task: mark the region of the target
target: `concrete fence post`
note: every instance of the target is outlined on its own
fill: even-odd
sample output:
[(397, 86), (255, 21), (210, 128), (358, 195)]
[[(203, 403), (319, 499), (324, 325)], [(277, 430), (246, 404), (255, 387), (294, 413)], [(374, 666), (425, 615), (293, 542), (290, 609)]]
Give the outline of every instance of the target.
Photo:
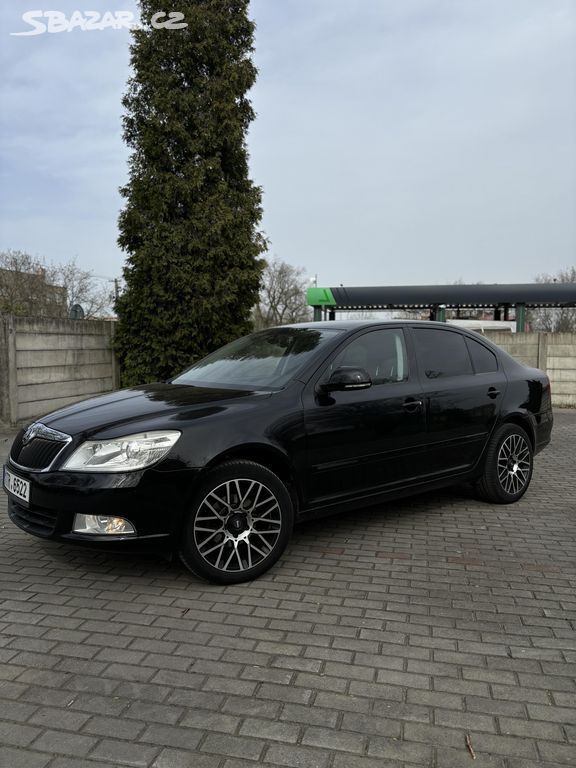
[(7, 342), (7, 318), (0, 315), (0, 424), (6, 424), (9, 420), (9, 402), (8, 379)]
[(109, 321), (110, 331), (110, 347), (112, 370), (112, 383), (114, 389), (120, 389), (120, 369), (117, 357), (114, 348), (115, 321)]
[(7, 385), (8, 383), (7, 402), (7, 420), (10, 425), (16, 425), (18, 418), (18, 389), (17, 366), (16, 340), (17, 334), (15, 319), (13, 316), (7, 316), (5, 325), (6, 337)]
[(537, 367), (542, 370), (547, 371), (548, 361), (547, 359), (548, 355), (548, 334), (541, 331), (538, 335), (538, 350)]

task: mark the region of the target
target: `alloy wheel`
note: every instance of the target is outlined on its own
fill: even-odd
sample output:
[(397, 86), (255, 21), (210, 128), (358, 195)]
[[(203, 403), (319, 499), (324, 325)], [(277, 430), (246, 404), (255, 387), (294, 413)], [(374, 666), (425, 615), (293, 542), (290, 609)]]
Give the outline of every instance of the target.
[(501, 486), (506, 493), (513, 495), (521, 492), (528, 483), (530, 476), (531, 464), (530, 449), (525, 439), (520, 434), (510, 434), (503, 442), (499, 450), (497, 463), (498, 469), (498, 478)]
[(277, 497), (265, 484), (253, 479), (238, 478), (221, 483), (207, 494), (199, 506), (194, 522), (194, 539), (198, 553), (211, 566), (223, 572), (238, 572), (250, 569), (260, 564), (273, 550), (281, 533), (282, 525), (282, 514)]

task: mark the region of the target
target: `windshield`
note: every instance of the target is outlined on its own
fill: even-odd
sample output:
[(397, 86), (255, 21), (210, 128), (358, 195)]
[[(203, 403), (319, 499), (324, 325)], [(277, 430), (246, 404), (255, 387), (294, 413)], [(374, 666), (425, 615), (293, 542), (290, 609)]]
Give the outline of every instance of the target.
[(198, 385), (215, 384), (229, 386), (250, 386), (260, 388), (282, 388), (291, 379), (296, 377), (321, 346), (341, 332), (339, 329), (282, 327), (270, 329), (252, 334), (234, 341), (195, 363), (189, 370), (172, 380), (173, 384)]

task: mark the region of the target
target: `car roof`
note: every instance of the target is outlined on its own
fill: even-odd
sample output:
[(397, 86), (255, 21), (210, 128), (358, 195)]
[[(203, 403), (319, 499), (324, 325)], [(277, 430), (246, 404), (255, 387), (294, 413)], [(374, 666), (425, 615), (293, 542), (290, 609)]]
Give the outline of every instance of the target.
[(276, 327), (281, 328), (333, 329), (348, 332), (365, 328), (381, 328), (387, 325), (392, 327), (405, 326), (416, 326), (439, 329), (448, 332), (457, 333), (463, 336), (479, 341), (490, 348), (494, 353), (501, 357), (505, 357), (515, 364), (520, 364), (513, 357), (483, 334), (474, 330), (438, 321), (397, 319), (399, 320), (354, 320), (332, 321), (326, 320), (286, 325)]
[(344, 330), (354, 330), (362, 328), (379, 327), (386, 325), (396, 326), (400, 324), (404, 325), (433, 327), (440, 328), (444, 330), (454, 330), (459, 332), (466, 329), (440, 322), (425, 320), (409, 320), (405, 319), (391, 320), (376, 320), (332, 320), (312, 321), (304, 323), (291, 324), (277, 327), (308, 328), (315, 329), (322, 328)]

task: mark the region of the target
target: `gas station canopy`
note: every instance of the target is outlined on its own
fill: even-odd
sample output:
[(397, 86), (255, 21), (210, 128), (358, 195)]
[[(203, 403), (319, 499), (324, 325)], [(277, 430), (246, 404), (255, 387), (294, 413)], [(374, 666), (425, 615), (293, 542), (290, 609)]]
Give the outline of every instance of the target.
[(495, 320), (508, 319), (509, 308), (514, 308), (518, 331), (523, 331), (525, 324), (525, 312), (527, 308), (551, 308), (576, 307), (576, 283), (531, 283), (527, 284), (462, 284), (418, 286), (340, 287), (325, 288), (312, 286), (307, 292), (307, 301), (314, 309), (314, 319), (319, 320), (323, 318), (334, 319), (337, 311), (428, 310), (432, 320), (445, 320), (445, 309), (491, 309)]

